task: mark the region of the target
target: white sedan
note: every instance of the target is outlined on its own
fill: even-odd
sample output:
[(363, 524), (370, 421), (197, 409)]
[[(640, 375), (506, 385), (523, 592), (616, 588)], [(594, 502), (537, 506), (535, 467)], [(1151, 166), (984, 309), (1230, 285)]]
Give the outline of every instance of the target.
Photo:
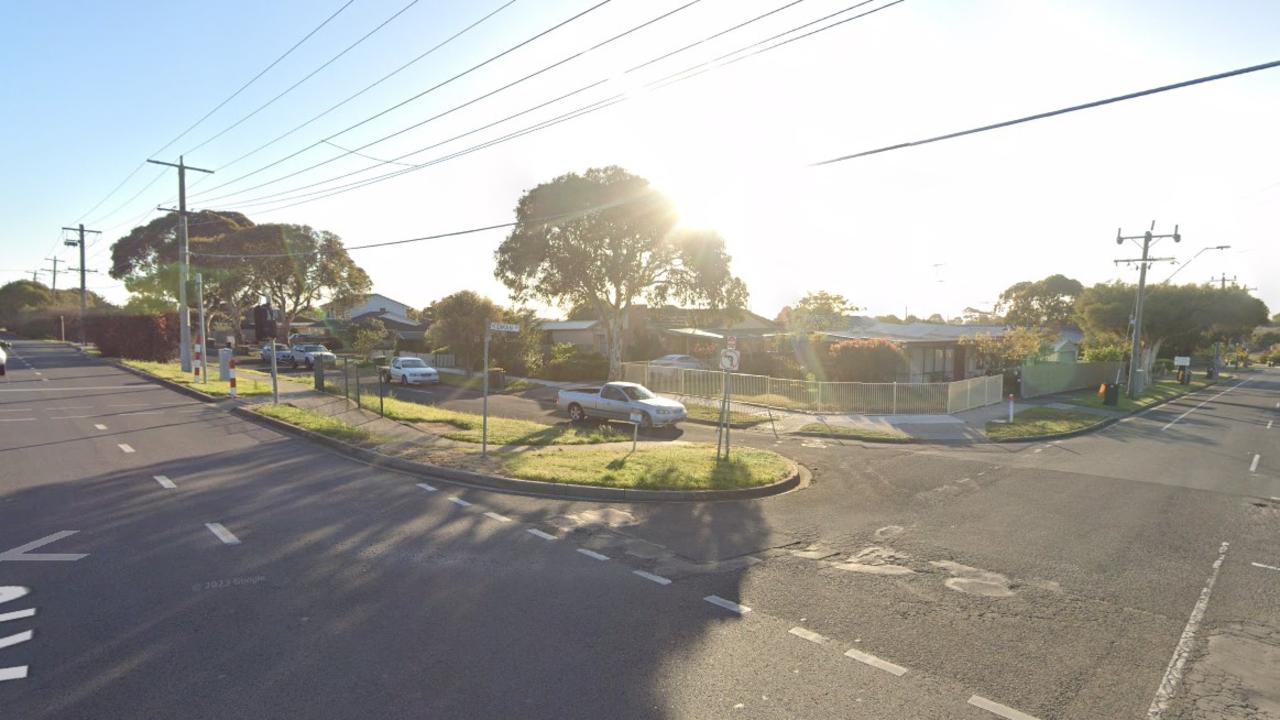
[(384, 382), (398, 382), (405, 385), (425, 383), (430, 384), (438, 384), (440, 380), (438, 371), (426, 364), (423, 360), (413, 357), (394, 357), (389, 366), (382, 368), (381, 376)]

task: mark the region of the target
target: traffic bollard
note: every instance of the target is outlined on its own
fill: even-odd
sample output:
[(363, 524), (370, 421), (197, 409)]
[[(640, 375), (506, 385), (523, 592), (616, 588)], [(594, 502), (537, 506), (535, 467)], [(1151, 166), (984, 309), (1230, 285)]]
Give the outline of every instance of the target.
[(1014, 423), (1014, 395), (1010, 394), (1008, 397), (1009, 406), (1008, 404), (1008, 423)]
[(229, 362), (228, 369), (229, 396), (232, 398), (237, 398), (236, 371), (236, 362), (234, 358), (231, 358)]

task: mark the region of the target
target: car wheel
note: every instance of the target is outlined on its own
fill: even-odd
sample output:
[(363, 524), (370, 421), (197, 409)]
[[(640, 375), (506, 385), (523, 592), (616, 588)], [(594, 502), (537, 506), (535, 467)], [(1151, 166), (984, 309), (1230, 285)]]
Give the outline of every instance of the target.
[(313, 361), (309, 360), (307, 361), (306, 362), (306, 368), (309, 370), (313, 369), (314, 365), (313, 366)]
[(651, 415), (648, 413), (643, 413), (641, 421), (641, 429), (649, 430), (653, 428), (653, 421)]
[(586, 419), (586, 415), (582, 407), (576, 403), (571, 403), (567, 408), (570, 419), (573, 422), (581, 422)]
[(401, 377), (401, 384), (406, 386), (410, 383), (408, 383), (407, 375)]

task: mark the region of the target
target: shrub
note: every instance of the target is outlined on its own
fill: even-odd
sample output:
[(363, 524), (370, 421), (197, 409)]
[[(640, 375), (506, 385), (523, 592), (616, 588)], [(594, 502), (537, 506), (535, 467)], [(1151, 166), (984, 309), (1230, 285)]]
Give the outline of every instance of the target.
[(179, 334), (178, 319), (175, 314), (161, 315), (99, 315), (86, 318), (86, 339), (96, 344), (103, 356), (162, 362), (172, 359), (178, 355)]
[(844, 341), (832, 344), (828, 349), (829, 378), (836, 381), (877, 382), (893, 382), (906, 365), (906, 357), (901, 347), (896, 344), (880, 339), (859, 339)]
[(561, 343), (553, 346), (550, 358), (539, 371), (538, 376), (546, 379), (571, 381), (586, 380), (602, 380), (607, 377), (609, 368), (608, 359), (602, 354), (590, 351), (584, 351), (570, 343)]

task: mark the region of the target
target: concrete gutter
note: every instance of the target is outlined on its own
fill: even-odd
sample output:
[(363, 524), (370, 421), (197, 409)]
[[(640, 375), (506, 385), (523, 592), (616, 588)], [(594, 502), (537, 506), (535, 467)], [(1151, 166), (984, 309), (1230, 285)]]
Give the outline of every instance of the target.
[(522, 480), (421, 463), (382, 454), (370, 449), (356, 446), (255, 412), (244, 406), (235, 406), (229, 412), (251, 421), (328, 447), (342, 454), (377, 467), (385, 467), (429, 479), (438, 479), (469, 487), (553, 499), (616, 502), (706, 502), (758, 499), (787, 492), (808, 484), (809, 474), (805, 468), (793, 463), (794, 470), (787, 478), (765, 486), (724, 490), (642, 490)]
[(167, 388), (204, 402), (215, 403), (227, 398), (216, 397), (196, 390), (184, 384), (174, 382), (130, 367), (116, 360), (107, 360), (108, 363), (120, 369), (144, 379), (161, 385)]

